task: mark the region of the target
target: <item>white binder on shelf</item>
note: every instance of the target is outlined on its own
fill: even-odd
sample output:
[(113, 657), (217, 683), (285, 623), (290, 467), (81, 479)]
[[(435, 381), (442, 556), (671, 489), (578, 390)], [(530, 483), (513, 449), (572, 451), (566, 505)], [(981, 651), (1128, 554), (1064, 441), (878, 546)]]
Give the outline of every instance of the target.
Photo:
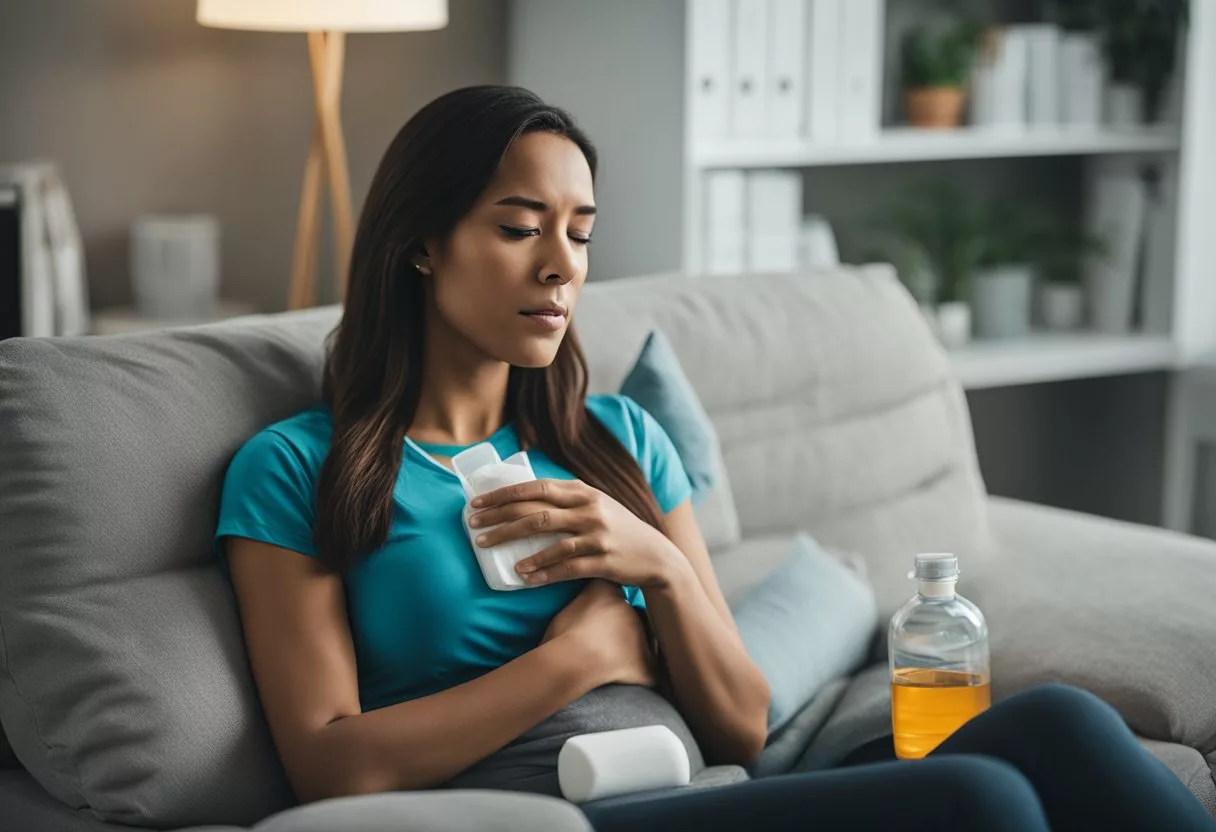
[(1138, 298), (1138, 278), (1145, 219), (1147, 198), (1145, 185), (1134, 165), (1124, 165), (1115, 160), (1093, 163), (1089, 186), (1087, 213), (1089, 230), (1105, 241), (1106, 257), (1088, 261), (1084, 273), (1084, 280), (1089, 309), (1089, 322), (1096, 331), (1109, 334), (1124, 334), (1132, 329), (1135, 304)]
[(690, 130), (693, 141), (720, 140), (729, 134), (729, 90), (731, 82), (730, 57), (733, 43), (730, 22), (732, 0), (690, 0), (688, 8), (689, 20), (688, 30), (689, 46), (688, 90)]
[(807, 32), (805, 0), (768, 0), (769, 52), (767, 84), (768, 88), (769, 136), (776, 138), (796, 138), (802, 131), (806, 98), (804, 87), (807, 76), (805, 68), (805, 48)]
[(1016, 27), (1025, 39), (1028, 59), (1027, 92), (1027, 123), (1034, 127), (1051, 127), (1060, 124), (1060, 96), (1059, 78), (1061, 29), (1053, 24), (1034, 24)]
[(747, 216), (745, 211), (746, 189), (746, 178), (743, 170), (711, 170), (704, 173), (704, 267), (707, 274), (729, 274), (744, 272), (746, 265)]
[(839, 50), (841, 32), (842, 0), (805, 0), (808, 4), (806, 37), (808, 46), (806, 60), (807, 78), (805, 83), (806, 101), (806, 134), (813, 143), (820, 145), (830, 145), (836, 142), (838, 134), (838, 112), (840, 61)]
[(751, 272), (791, 272), (798, 270), (802, 211), (802, 177), (799, 172), (778, 170), (755, 170), (747, 173), (747, 270)]
[(1070, 32), (1063, 34), (1060, 41), (1059, 70), (1059, 81), (1061, 104), (1061, 121), (1067, 125), (1077, 127), (1095, 127), (1101, 122), (1101, 108), (1104, 73), (1104, 65), (1098, 36), (1092, 33)]
[(884, 0), (845, 0), (842, 5), (837, 71), (839, 79), (838, 93), (839, 137), (842, 141), (866, 140), (876, 138), (881, 128), (882, 86), (883, 82)]
[(729, 110), (732, 136), (755, 138), (764, 136), (768, 129), (767, 57), (768, 53), (768, 0), (733, 0), (733, 47), (731, 51), (731, 84), (729, 100)]

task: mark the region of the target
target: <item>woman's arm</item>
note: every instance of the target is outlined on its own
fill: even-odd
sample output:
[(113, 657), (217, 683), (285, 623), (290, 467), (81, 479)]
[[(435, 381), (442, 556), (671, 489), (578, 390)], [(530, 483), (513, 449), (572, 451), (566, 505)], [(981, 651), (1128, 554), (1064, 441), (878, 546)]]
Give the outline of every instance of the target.
[[(303, 802), (341, 795), (423, 788), (439, 784), (492, 753), (593, 688), (620, 680), (635, 681), (646, 672), (643, 636), (633, 658), (628, 633), (621, 633), (615, 618), (597, 618), (594, 627), (572, 628), (515, 660), (472, 681), (430, 696), (361, 714), (354, 652), (340, 577), (326, 572), (316, 561), (293, 551), (241, 538), (229, 538), (227, 548), (253, 674), (278, 752), (297, 796)], [(600, 638), (588, 638), (588, 629), (598, 629)]]
[(666, 577), (645, 589), (646, 606), (667, 667), (678, 706), (703, 747), (707, 759), (720, 763), (748, 764), (762, 751), (767, 737), (767, 716), (770, 696), (767, 682), (747, 653), (713, 571), (708, 553), (690, 503), (686, 501), (665, 516), (665, 530), (675, 550)]

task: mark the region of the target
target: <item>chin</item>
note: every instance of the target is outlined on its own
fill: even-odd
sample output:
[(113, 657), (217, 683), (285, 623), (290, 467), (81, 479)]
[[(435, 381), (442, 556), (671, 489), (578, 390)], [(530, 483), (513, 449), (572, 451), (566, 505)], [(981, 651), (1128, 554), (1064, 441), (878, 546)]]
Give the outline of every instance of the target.
[(558, 344), (549, 345), (529, 345), (512, 351), (513, 355), (508, 363), (514, 366), (529, 368), (543, 368), (552, 364), (556, 357)]

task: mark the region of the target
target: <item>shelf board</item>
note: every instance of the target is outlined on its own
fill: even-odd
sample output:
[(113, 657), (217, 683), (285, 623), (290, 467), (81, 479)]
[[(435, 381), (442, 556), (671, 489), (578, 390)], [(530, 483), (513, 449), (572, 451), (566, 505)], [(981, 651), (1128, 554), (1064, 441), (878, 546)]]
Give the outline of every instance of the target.
[(948, 352), (954, 373), (966, 390), (1171, 369), (1177, 365), (1178, 353), (1171, 339), (1165, 336), (1143, 335), (1103, 335), (1087, 334), (1036, 334), (1016, 340), (980, 341)]
[(1175, 151), (1179, 148), (1179, 131), (1171, 125), (1124, 129), (1098, 128), (1043, 128), (1023, 129), (966, 127), (952, 130), (897, 128), (883, 130), (876, 138), (837, 145), (816, 145), (803, 140), (736, 139), (696, 144), (692, 154), (694, 168), (714, 168), (801, 167), (983, 158), (1020, 157)]

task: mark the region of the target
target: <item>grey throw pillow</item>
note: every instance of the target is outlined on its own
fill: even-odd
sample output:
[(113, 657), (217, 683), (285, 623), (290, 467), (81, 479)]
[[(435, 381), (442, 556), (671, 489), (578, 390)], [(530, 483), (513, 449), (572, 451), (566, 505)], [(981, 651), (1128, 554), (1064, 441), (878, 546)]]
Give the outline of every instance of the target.
[(337, 320), (337, 308), (152, 334), (93, 338), (14, 339), (0, 343), (0, 628), (0, 719), (25, 768), (49, 794), (86, 816), (136, 826), (175, 828), (208, 824), (250, 825), (294, 802), (262, 714), (249, 668), (233, 593), (210, 554), (222, 475), (235, 450), (260, 428), (307, 407), (317, 400), (324, 339)]
[(788, 558), (731, 605), (747, 652), (763, 672), (770, 687), (769, 731), (776, 733), (828, 684), (857, 670), (865, 660), (878, 625), (877, 606), (872, 589), (858, 572), (827, 552), (806, 534), (795, 537)]
[(648, 335), (634, 364), (621, 385), (620, 393), (630, 397), (649, 413), (668, 435), (676, 449), (693, 488), (692, 500), (695, 514), (707, 546), (712, 551), (734, 546), (741, 540), (740, 523), (717, 432), (680, 364), (673, 347), (662, 332), (655, 330)]

